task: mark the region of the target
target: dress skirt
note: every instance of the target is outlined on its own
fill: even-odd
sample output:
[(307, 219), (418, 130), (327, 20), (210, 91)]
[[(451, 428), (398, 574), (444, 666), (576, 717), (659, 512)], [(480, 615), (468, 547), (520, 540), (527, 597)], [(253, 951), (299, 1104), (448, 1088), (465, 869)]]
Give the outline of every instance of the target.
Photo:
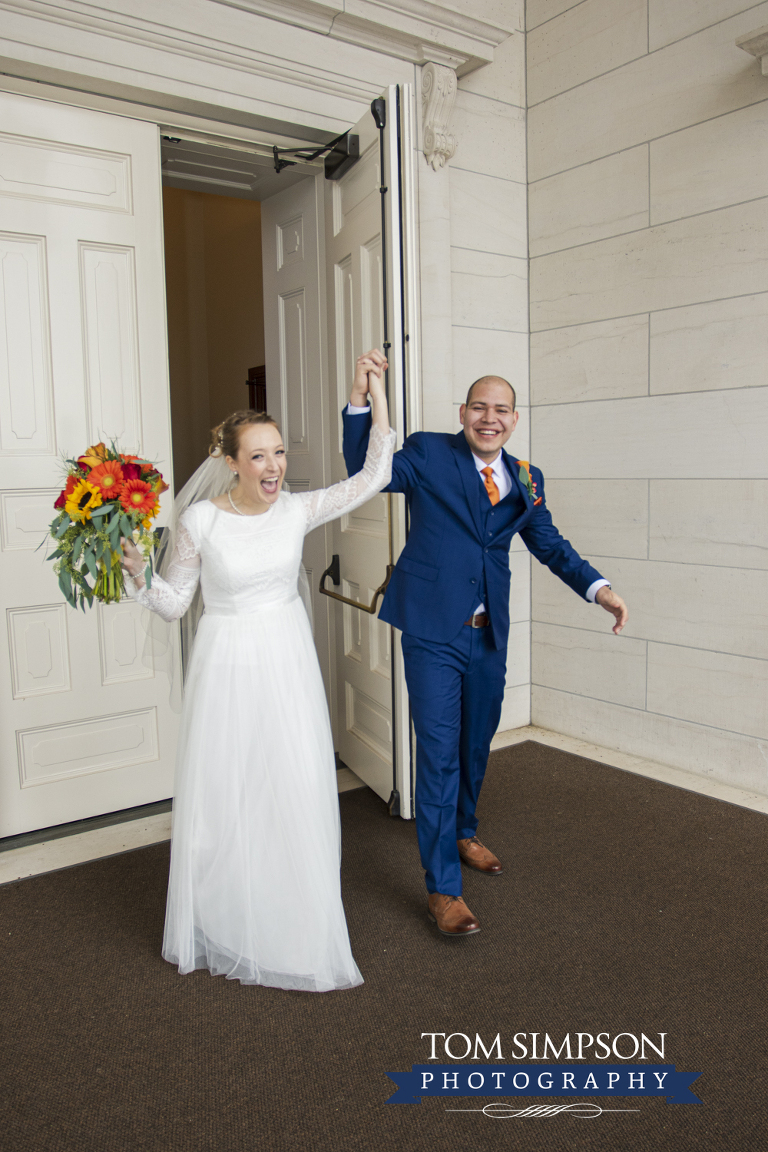
[(185, 973), (200, 967), (242, 982), (296, 990), (324, 991), (354, 987), (363, 981), (351, 953), (340, 887), (340, 827), (334, 753), (325, 693), (309, 621), (301, 599), (297, 595), (244, 614), (204, 614), (199, 623), (187, 677), (176, 772), (170, 876), (162, 956)]

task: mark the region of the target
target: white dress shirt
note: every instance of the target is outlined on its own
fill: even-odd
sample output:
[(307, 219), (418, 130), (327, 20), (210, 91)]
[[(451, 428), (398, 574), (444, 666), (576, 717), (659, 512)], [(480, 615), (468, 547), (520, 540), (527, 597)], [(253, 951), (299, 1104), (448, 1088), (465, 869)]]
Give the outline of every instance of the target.
[[(510, 492), (512, 485), (512, 479), (507, 468), (504, 464), (502, 452), (500, 450), (497, 457), (490, 465), (493, 471), (493, 479), (499, 491), (500, 500), (504, 499)], [(594, 603), (597, 591), (604, 586), (610, 586), (610, 582), (602, 578), (592, 583), (587, 590), (586, 595), (587, 600)], [(480, 476), (481, 481), (485, 486), (485, 478), (482, 474), (482, 470), (488, 466), (487, 462), (472, 453), (473, 460)], [(348, 404), (347, 411), (349, 415), (363, 414), (370, 411), (370, 406), (358, 407)], [(485, 607), (482, 603), (475, 610), (474, 615), (486, 612)]]

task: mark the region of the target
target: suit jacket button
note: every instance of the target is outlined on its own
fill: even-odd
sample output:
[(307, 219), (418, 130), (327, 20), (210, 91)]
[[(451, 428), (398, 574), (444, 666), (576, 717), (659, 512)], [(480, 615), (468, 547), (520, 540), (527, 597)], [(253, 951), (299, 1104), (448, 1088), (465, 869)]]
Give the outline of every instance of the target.
[(470, 583), (472, 584), (476, 584), (477, 582), (477, 580), (475, 579), (470, 579)]

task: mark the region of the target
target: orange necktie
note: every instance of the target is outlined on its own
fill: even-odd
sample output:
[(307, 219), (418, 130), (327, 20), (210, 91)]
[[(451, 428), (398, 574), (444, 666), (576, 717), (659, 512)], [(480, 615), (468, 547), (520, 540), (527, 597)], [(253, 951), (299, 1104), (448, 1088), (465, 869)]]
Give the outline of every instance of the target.
[(500, 495), (499, 490), (493, 478), (493, 470), (491, 466), (487, 466), (480, 470), (484, 477), (484, 483), (492, 505), (496, 505), (500, 499)]

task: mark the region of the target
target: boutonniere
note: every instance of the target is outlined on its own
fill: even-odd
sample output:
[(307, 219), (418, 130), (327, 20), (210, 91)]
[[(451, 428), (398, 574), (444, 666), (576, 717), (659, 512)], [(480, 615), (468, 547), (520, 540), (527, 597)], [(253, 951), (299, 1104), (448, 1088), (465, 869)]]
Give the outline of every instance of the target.
[(537, 487), (536, 483), (532, 478), (529, 469), (530, 466), (528, 461), (521, 460), (517, 462), (520, 464), (519, 477), (520, 482), (525, 486), (535, 506), (541, 504), (543, 498), (537, 495)]

